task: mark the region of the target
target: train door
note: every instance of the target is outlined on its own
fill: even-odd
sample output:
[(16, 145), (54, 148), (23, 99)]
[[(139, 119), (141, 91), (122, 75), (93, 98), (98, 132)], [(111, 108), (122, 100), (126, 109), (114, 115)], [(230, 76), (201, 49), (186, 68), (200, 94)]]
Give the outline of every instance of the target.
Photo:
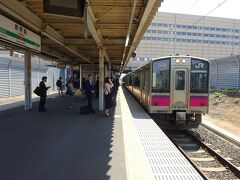
[(172, 103), (171, 105), (173, 110), (184, 110), (188, 109), (188, 101), (189, 83), (189, 71), (187, 68), (181, 67), (177, 67), (179, 68), (174, 68), (172, 72)]

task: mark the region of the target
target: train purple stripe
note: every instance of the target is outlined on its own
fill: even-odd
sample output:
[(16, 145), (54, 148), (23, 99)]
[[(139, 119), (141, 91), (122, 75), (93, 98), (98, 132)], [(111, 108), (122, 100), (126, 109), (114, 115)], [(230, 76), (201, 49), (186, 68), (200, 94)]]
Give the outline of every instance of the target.
[(152, 104), (151, 102), (152, 106), (169, 106), (170, 104), (170, 97), (168, 96), (162, 96), (156, 95), (158, 96), (154, 95), (156, 96), (152, 96)]
[(208, 96), (190, 96), (190, 106), (208, 106)]

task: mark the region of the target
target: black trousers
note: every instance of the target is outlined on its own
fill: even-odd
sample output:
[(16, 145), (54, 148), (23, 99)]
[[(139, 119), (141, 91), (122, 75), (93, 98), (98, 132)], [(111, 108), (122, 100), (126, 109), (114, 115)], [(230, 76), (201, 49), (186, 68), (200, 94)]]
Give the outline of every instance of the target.
[(44, 111), (45, 110), (46, 96), (41, 96), (40, 99), (39, 106), (38, 110), (39, 108), (39, 111)]
[(88, 95), (87, 97), (88, 101), (88, 106), (90, 111), (93, 111), (92, 102), (92, 96)]

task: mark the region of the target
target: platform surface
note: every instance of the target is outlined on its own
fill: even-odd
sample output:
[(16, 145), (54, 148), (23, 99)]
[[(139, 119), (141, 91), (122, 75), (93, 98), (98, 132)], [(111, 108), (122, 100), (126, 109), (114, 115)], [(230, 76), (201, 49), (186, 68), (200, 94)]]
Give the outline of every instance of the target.
[[(79, 107), (86, 104), (87, 101), (75, 102), (73, 109), (68, 109), (65, 98), (52, 97), (47, 100), (47, 112), (41, 113), (37, 112), (37, 104), (35, 103), (31, 112), (25, 112), (22, 107), (10, 109), (1, 113), (0, 118), (0, 180), (78, 180), (82, 179), (93, 180), (97, 179), (102, 180), (112, 179), (121, 180), (126, 179), (125, 159), (123, 143), (120, 103), (117, 101), (117, 107), (113, 110), (116, 116), (108, 118), (104, 116), (103, 112), (98, 112), (94, 114), (84, 115), (79, 115)], [(94, 99), (95, 109), (98, 105), (98, 100)]]
[[(0, 179), (13, 180), (64, 180), (68, 179), (75, 180), (83, 179), (92, 180), (103, 180), (107, 179), (120, 180), (128, 179), (133, 180), (171, 179), (202, 179), (199, 175), (149, 116), (129, 93), (124, 89), (120, 88), (116, 98), (116, 107), (111, 110), (112, 117), (105, 117), (103, 112), (98, 111), (94, 114), (86, 115), (79, 115), (79, 106), (86, 105), (86, 100), (76, 101), (73, 109), (68, 109), (66, 103), (66, 98), (62, 97), (52, 96), (47, 99), (47, 105), (48, 111), (43, 113), (37, 112), (37, 103), (34, 103), (32, 112), (25, 112), (22, 107), (10, 109), (1, 113), (0, 118)], [(94, 99), (93, 103), (96, 110), (98, 106), (98, 99)]]

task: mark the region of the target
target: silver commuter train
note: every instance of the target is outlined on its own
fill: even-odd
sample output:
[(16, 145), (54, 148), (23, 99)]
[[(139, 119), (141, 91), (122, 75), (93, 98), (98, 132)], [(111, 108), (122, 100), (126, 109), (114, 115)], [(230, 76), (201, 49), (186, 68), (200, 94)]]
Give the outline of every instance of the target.
[(207, 60), (202, 58), (190, 56), (168, 56), (166, 57), (158, 58), (142, 66), (123, 77), (123, 84), (136, 98), (140, 103), (157, 121), (161, 127), (173, 129), (189, 129), (198, 127), (202, 120), (202, 114), (208, 113), (209, 107), (209, 76), (210, 62)]

